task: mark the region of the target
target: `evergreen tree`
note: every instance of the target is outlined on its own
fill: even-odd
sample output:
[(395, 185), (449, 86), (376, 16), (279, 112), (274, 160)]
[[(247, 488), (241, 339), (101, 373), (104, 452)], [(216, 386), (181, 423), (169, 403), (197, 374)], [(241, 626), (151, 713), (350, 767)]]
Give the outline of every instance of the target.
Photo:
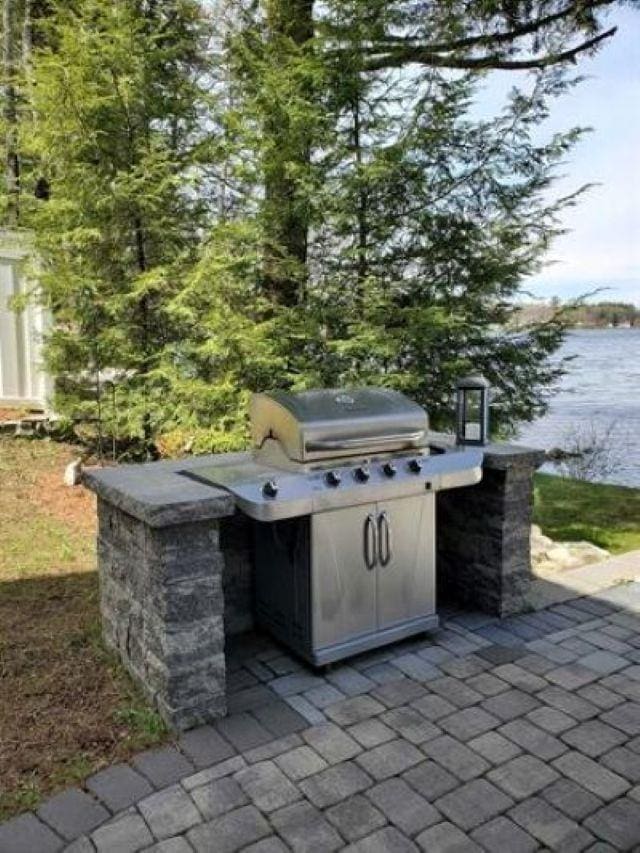
[[(22, 147), (35, 165), (26, 179), (33, 185), (43, 173), (50, 187), (50, 200), (30, 203), (23, 222), (34, 230), (40, 293), (57, 320), (46, 347), (49, 367), (58, 380), (55, 410), (74, 418), (100, 419), (106, 429), (152, 450), (153, 437), (172, 416), (166, 397), (168, 385), (162, 366), (182, 332), (167, 313), (167, 301), (180, 290), (194, 259), (211, 200), (200, 161), (206, 137), (203, 125), (209, 108), (205, 77), (209, 27), (196, 0), (119, 0), (118, 4), (96, 0), (56, 1), (43, 27), (47, 44), (35, 51), (25, 90), (31, 112), (22, 125)], [(105, 397), (102, 386), (106, 379), (115, 384), (116, 392)]]

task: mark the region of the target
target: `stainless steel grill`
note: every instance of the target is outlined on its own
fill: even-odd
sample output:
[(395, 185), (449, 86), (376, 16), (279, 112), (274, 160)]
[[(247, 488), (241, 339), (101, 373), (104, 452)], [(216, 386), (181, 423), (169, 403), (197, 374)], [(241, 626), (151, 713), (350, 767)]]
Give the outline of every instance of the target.
[(251, 407), (252, 434), (256, 450), (242, 462), (199, 469), (197, 478), (232, 491), (241, 510), (255, 520), (256, 614), (259, 622), (313, 664), (320, 665), (438, 626), (435, 601), (435, 491), (473, 484), (481, 479), (482, 452), (477, 448), (454, 448), (446, 452), (430, 453), (427, 411), (399, 393), (386, 389), (363, 388), (254, 395)]

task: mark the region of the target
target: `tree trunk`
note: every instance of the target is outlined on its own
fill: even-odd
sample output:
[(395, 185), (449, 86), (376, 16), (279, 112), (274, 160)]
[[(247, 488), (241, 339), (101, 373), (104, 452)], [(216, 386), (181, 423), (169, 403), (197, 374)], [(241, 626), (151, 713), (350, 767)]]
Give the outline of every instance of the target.
[(17, 146), (17, 95), (15, 85), (15, 78), (18, 68), (18, 12), (19, 0), (3, 0), (2, 33), (2, 69), (4, 97), (3, 116), (5, 127), (5, 161), (4, 165), (7, 200), (6, 224), (10, 227), (14, 227), (18, 224), (19, 212), (20, 168)]
[[(267, 225), (264, 274), (265, 288), (275, 301), (288, 306), (295, 305), (299, 300), (302, 285), (306, 276), (309, 219), (305, 203), (300, 197), (295, 178), (291, 177), (291, 163), (301, 165), (303, 173), (309, 163), (311, 147), (310, 135), (302, 140), (296, 132), (289, 134), (287, 127), (276, 118), (267, 118), (265, 125), (268, 151), (283, 152), (281, 157), (269, 153), (265, 159), (265, 218)], [(266, 8), (268, 27), (274, 38), (288, 37), (298, 46), (302, 46), (314, 36), (313, 0), (268, 0)]]

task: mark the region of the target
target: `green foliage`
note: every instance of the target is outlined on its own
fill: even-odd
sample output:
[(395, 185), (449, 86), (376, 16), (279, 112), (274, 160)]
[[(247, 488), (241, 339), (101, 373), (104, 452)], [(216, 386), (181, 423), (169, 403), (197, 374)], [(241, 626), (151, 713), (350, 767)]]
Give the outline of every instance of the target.
[(538, 474), (535, 481), (535, 499), (534, 520), (549, 537), (561, 541), (572, 541), (587, 540), (616, 554), (640, 549), (640, 490), (607, 484), (591, 483), (555, 476)]
[[(526, 278), (540, 268), (564, 208), (578, 197), (548, 201), (555, 170), (580, 135), (575, 128), (541, 142), (539, 129), (553, 100), (574, 84), (563, 63), (604, 37), (591, 7), (578, 16), (555, 0), (538, 4), (453, 2), (265, 0), (260, 4), (228, 0), (202, 6), (195, 0), (54, 1), (50, 6), (22, 90), (21, 150), (25, 161), (23, 221), (36, 235), (39, 294), (57, 316), (47, 349), (50, 368), (59, 378), (56, 408), (64, 415), (142, 451), (176, 453), (241, 448), (247, 439), (246, 407), (252, 390), (369, 383), (396, 387), (428, 405), (435, 425), (449, 423), (455, 378), (473, 369), (484, 372), (497, 390), (496, 427), (502, 432), (541, 413), (562, 367), (548, 359), (560, 344), (566, 321), (562, 313), (513, 328), (514, 300)], [(482, 117), (476, 106), (485, 68), (505, 67), (526, 54), (528, 69), (498, 115)], [(43, 177), (51, 193), (48, 201), (29, 199)], [(595, 37), (581, 47), (575, 37)]]

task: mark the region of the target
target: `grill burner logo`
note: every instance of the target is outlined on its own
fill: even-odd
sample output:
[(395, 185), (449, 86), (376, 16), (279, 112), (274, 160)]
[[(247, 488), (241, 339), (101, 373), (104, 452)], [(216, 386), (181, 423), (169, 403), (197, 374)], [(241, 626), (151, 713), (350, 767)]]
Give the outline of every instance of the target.
[(335, 396), (334, 400), (337, 404), (346, 408), (352, 408), (355, 404), (355, 399), (349, 395), (343, 393)]

